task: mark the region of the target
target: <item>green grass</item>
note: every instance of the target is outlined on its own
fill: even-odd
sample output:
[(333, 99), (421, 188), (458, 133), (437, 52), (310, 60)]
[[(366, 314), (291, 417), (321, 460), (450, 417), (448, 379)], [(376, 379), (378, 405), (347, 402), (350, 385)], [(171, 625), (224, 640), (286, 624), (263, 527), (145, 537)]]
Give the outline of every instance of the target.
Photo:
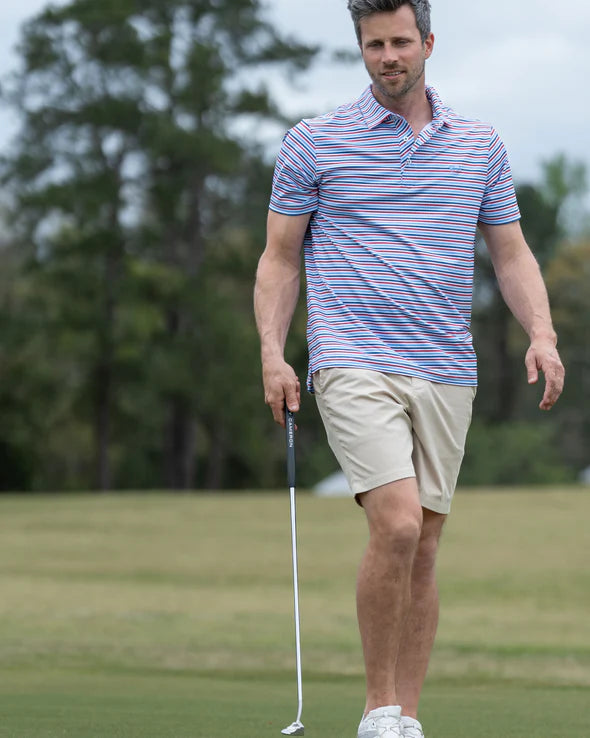
[[(0, 497), (0, 737), (145, 738), (258, 738), (276, 736), (296, 713), (288, 494), (274, 495), (169, 496), (161, 495)], [(439, 569), (442, 609), (438, 639), (420, 713), (430, 738), (583, 738), (590, 735), (590, 541), (587, 528), (590, 517), (590, 492), (578, 489), (459, 493), (443, 539)], [(320, 738), (353, 737), (363, 703), (362, 663), (354, 613), (354, 578), (367, 533), (361, 512), (348, 500), (320, 500), (300, 493), (298, 509), (306, 734)]]

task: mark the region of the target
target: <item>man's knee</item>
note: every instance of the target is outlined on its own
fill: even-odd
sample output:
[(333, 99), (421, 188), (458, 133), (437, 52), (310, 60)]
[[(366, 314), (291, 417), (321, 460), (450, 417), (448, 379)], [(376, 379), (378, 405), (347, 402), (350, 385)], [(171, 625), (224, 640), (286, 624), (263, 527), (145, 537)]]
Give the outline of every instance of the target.
[(394, 555), (409, 556), (414, 557), (419, 545), (421, 530), (421, 519), (415, 515), (409, 514), (401, 514), (384, 521), (383, 529), (383, 541)]
[(421, 537), (423, 514), (415, 488), (415, 480), (403, 480), (372, 491), (363, 496), (362, 502), (366, 513), (369, 526), (371, 544), (392, 554), (404, 556), (409, 555), (414, 556)]
[(417, 580), (427, 579), (433, 576), (435, 570), (440, 538), (446, 516), (429, 511), (425, 511), (424, 520), (421, 531), (420, 539), (417, 546), (413, 567), (413, 577)]

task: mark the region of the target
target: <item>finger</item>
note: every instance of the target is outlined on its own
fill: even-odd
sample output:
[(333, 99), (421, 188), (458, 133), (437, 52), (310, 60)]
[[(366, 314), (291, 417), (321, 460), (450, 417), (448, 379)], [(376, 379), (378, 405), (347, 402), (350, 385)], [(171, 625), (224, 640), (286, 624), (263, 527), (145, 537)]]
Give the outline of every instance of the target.
[(558, 382), (547, 387), (542, 403), (544, 409), (551, 409), (555, 404), (561, 395), (563, 390), (563, 382)]
[(285, 390), (285, 399), (288, 409), (292, 412), (296, 412), (299, 410), (300, 402), (300, 387), (299, 380), (296, 380), (293, 384), (288, 386)]
[(278, 396), (273, 391), (273, 394), (265, 394), (265, 402), (270, 408), (275, 422), (281, 425), (285, 426), (284, 407), (284, 397)]
[(547, 377), (546, 381), (544, 394), (539, 407), (544, 410), (549, 410), (554, 405), (556, 400), (558, 396), (556, 385), (554, 380)]
[(547, 387), (544, 394), (543, 398), (539, 406), (540, 410), (550, 410), (555, 403), (555, 399), (553, 399), (553, 394), (549, 387)]
[(538, 369), (536, 356), (533, 351), (529, 351), (526, 355), (525, 360), (525, 364), (527, 372), (528, 384), (535, 384), (538, 380)]
[(286, 421), (285, 406), (293, 413), (299, 411), (300, 399), (298, 384), (298, 379), (297, 384), (289, 385), (283, 388), (283, 394), (271, 404), (274, 420), (285, 429)]
[(552, 409), (555, 404), (557, 400), (557, 396), (554, 395), (551, 391), (547, 391), (544, 396), (539, 406), (541, 410), (547, 411)]
[(544, 410), (550, 410), (555, 404), (563, 391), (564, 381), (564, 372), (563, 368), (560, 364), (559, 366), (546, 373), (546, 382), (544, 395), (539, 407)]
[(285, 429), (286, 425), (285, 410), (284, 411), (285, 403), (284, 398), (279, 401), (272, 403), (271, 407), (274, 421)]

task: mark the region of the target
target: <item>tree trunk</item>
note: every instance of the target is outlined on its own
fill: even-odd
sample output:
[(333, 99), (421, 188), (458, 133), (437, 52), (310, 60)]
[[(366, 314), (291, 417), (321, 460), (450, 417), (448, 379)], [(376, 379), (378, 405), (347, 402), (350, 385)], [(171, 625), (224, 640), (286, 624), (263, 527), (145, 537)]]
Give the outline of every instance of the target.
[(516, 391), (513, 362), (509, 349), (509, 338), (511, 319), (511, 314), (503, 302), (496, 302), (496, 319), (494, 323), (495, 343), (495, 351), (498, 369), (496, 387), (496, 401), (492, 416), (492, 421), (500, 423), (511, 421), (514, 415)]
[(227, 447), (225, 443), (223, 430), (217, 424), (211, 440), (211, 449), (209, 454), (207, 471), (205, 483), (205, 488), (209, 490), (220, 490), (224, 485), (224, 473), (227, 455)]
[(185, 490), (193, 489), (196, 470), (194, 444), (195, 432), (191, 409), (187, 404), (185, 399), (177, 396), (169, 400), (169, 414), (166, 426), (164, 470), (166, 487), (170, 489)]
[(113, 404), (114, 382), (114, 344), (117, 283), (120, 278), (122, 251), (122, 242), (117, 239), (117, 204), (111, 208), (110, 224), (113, 241), (105, 256), (103, 293), (104, 297), (101, 319), (101, 324), (98, 329), (99, 354), (96, 375), (96, 405), (95, 409), (96, 425), (95, 437), (97, 466), (97, 485), (99, 490), (106, 491), (111, 489), (112, 479), (109, 452), (111, 437), (111, 416)]
[(97, 488), (101, 491), (108, 491), (111, 487), (111, 472), (109, 455), (110, 433), (110, 414), (112, 379), (111, 367), (106, 363), (101, 363), (96, 372), (96, 391), (95, 424), (96, 480)]

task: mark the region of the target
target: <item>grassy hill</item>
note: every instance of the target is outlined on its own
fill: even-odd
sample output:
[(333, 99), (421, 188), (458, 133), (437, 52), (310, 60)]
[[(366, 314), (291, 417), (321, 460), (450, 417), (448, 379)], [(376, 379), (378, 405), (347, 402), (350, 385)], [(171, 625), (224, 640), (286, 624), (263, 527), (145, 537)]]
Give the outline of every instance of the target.
[[(61, 496), (3, 496), (0, 500), (0, 735), (18, 738), (62, 736), (92, 737), (258, 738), (275, 735), (294, 719), (296, 703), (288, 494)], [(442, 607), (439, 634), (422, 706), (427, 738), (531, 738), (578, 738), (590, 734), (588, 703), (590, 680), (590, 583), (589, 490), (459, 491), (444, 535), (439, 568)], [(355, 620), (354, 579), (367, 532), (362, 512), (348, 500), (329, 500), (298, 494), (298, 513), (304, 684), (304, 721), (307, 735), (327, 738), (353, 737), (363, 703), (362, 661)]]

